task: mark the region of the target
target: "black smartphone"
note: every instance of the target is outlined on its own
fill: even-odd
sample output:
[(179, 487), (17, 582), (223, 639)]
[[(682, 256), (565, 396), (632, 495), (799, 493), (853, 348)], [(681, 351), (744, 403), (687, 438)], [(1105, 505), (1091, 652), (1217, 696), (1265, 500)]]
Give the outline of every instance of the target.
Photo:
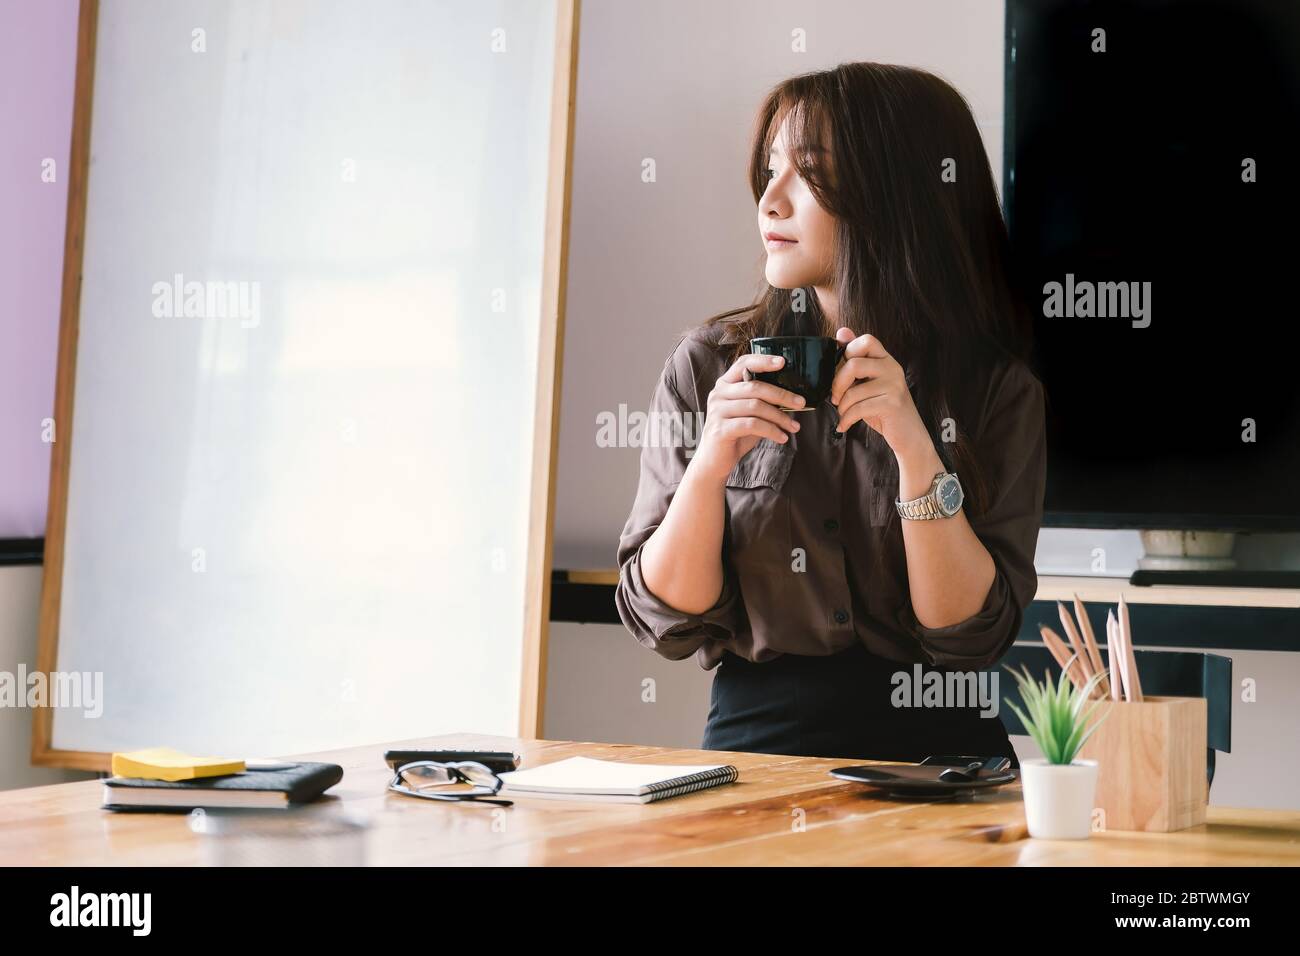
[[(928, 765), (951, 766), (964, 768), (973, 763), (983, 763), (991, 758), (986, 756), (934, 755), (928, 757), (921, 761), (921, 765)], [(1001, 772), (1011, 765), (1010, 757), (1001, 757), (999, 764), (986, 769), (990, 772)]]
[(498, 751), (452, 750), (395, 750), (391, 749), (384, 752), (384, 761), (394, 770), (404, 764), (425, 760), (442, 762), (475, 761), (483, 764), (495, 773), (509, 772), (517, 769), (521, 758), (517, 753)]

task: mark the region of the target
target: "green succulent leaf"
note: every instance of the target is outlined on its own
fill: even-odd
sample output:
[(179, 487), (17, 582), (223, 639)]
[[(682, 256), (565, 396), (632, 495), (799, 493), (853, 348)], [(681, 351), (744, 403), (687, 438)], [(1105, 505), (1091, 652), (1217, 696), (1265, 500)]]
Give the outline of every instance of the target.
[(1076, 653), (1061, 672), (1054, 685), (1047, 670), (1041, 683), (1034, 680), (1026, 667), (1019, 672), (1004, 664), (1004, 668), (1016, 679), (1024, 707), (1024, 711), (1009, 698), (1003, 699), (1025, 726), (1027, 732), (1043, 752), (1045, 759), (1054, 764), (1070, 764), (1091, 735), (1100, 725), (1108, 714), (1089, 726), (1090, 721), (1103, 702), (1099, 700), (1089, 702), (1092, 693), (1106, 672), (1095, 673), (1082, 687), (1075, 686), (1067, 674), (1077, 657)]

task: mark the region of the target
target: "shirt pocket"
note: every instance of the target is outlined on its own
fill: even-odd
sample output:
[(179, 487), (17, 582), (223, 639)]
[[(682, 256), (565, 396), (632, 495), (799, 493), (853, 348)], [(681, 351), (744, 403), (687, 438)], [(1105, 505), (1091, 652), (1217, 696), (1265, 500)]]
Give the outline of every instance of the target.
[(788, 566), (791, 559), (791, 501), (784, 489), (794, 460), (793, 438), (783, 444), (763, 437), (736, 465), (726, 479), (726, 492), (731, 558), (738, 568), (766, 569), (775, 572)]
[(870, 525), (875, 529), (883, 529), (889, 522), (896, 511), (895, 499), (896, 481), (892, 476), (876, 475), (871, 482), (871, 498), (867, 508)]

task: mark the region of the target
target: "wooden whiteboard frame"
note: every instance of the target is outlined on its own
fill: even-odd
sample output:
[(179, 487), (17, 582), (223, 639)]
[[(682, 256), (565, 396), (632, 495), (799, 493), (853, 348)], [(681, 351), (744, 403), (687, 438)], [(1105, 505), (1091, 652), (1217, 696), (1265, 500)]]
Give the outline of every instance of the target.
[[(529, 513), (518, 735), (529, 739), (542, 736), (549, 624), (555, 470), (563, 347), (569, 228), (569, 210), (580, 0), (556, 0), (555, 60), (552, 93), (534, 437)], [(80, 0), (54, 416), (56, 431), (52, 450), (36, 670), (47, 675), (57, 671), (58, 646), (72, 434), (89, 157), (99, 0)], [(48, 701), (33, 713), (31, 764), (108, 773), (112, 754), (52, 747), (53, 710)]]

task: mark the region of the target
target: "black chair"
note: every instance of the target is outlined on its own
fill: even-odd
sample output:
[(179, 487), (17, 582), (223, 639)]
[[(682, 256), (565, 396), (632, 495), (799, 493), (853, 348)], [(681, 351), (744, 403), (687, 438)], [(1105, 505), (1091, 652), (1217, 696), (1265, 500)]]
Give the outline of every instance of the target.
[[(1212, 653), (1134, 649), (1134, 654), (1143, 693), (1148, 696), (1204, 697), (1207, 702), (1207, 788), (1213, 782), (1216, 751), (1231, 752), (1232, 659)], [(1007, 666), (1018, 672), (1026, 667), (1034, 680), (1041, 680), (1045, 670), (1054, 682), (1059, 678), (1060, 668), (1048, 649), (1042, 643), (1015, 643), (993, 670), (1000, 673), (999, 687), (1006, 690), (1000, 695), (1009, 698), (1021, 709), (1025, 708), (1018, 685), (1002, 666)], [(1023, 724), (1012, 708), (1002, 705), (999, 712), (1008, 734), (1027, 734)]]

